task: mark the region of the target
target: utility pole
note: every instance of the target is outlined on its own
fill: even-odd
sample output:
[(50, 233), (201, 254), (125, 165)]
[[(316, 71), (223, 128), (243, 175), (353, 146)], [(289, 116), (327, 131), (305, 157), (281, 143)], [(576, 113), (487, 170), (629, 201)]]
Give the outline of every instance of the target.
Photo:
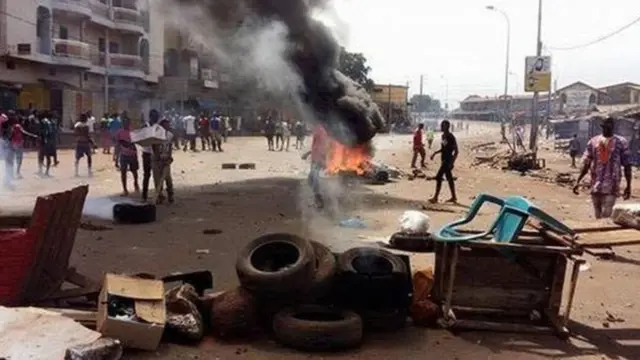
[[(539, 92), (535, 91), (533, 97), (533, 102), (532, 117), (529, 146), (530, 150), (536, 152), (537, 150), (537, 139), (539, 123), (539, 111), (538, 107), (539, 101)], [(542, 0), (538, 0), (538, 8), (537, 31), (536, 56), (540, 58), (542, 51), (541, 31), (542, 17)]]
[(420, 75), (420, 83), (419, 94), (421, 98), (423, 94), (423, 75)]

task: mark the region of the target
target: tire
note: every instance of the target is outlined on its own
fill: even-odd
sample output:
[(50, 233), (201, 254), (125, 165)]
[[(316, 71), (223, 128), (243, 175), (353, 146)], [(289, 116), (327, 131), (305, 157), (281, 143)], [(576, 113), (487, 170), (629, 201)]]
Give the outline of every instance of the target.
[(254, 163), (243, 163), (238, 165), (238, 169), (245, 170), (255, 170), (256, 168), (256, 164)]
[(155, 222), (156, 220), (156, 206), (153, 204), (141, 204), (119, 203), (113, 206), (113, 218), (116, 223), (127, 224), (141, 224)]
[(389, 242), (392, 247), (396, 249), (414, 252), (434, 252), (434, 243), (431, 237), (431, 233), (421, 234), (406, 234), (398, 232), (392, 235)]
[(322, 244), (314, 241), (310, 241), (316, 258), (316, 270), (313, 278), (310, 284), (309, 289), (303, 298), (310, 302), (314, 302), (326, 297), (330, 293), (337, 270), (337, 261), (335, 255), (331, 252), (329, 248)]
[(304, 305), (284, 309), (275, 315), (273, 322), (273, 329), (276, 340), (286, 346), (300, 350), (309, 351), (320, 351), (343, 350), (359, 346), (362, 342), (363, 332), (363, 325), (360, 316), (351, 311), (315, 305)]
[[(353, 248), (343, 253), (338, 259), (340, 271), (344, 273), (367, 275), (371, 276), (407, 273), (408, 269), (402, 259), (388, 251), (381, 249), (369, 247)], [(358, 259), (364, 257), (370, 258), (372, 260), (363, 260), (364, 264), (370, 263), (369, 269), (364, 269), (362, 264)]]
[(239, 280), (243, 287), (260, 295), (267, 294), (292, 294), (299, 293), (302, 289), (306, 290), (314, 277), (316, 269), (315, 252), (309, 241), (292, 234), (276, 233), (262, 236), (254, 240), (241, 251), (237, 260), (236, 269)]
[(221, 169), (229, 170), (230, 169), (236, 169), (237, 167), (238, 166), (234, 163), (224, 163), (221, 165)]
[(362, 318), (365, 330), (375, 332), (389, 332), (398, 330), (404, 328), (407, 322), (407, 312), (401, 309), (364, 309), (357, 312)]

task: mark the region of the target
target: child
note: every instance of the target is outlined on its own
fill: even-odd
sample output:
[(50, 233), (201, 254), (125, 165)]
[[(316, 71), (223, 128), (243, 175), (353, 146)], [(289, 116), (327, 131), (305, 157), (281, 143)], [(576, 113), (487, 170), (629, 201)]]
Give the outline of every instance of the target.
[(152, 145), (152, 157), (153, 175), (155, 184), (156, 196), (156, 204), (162, 204), (165, 199), (163, 192), (163, 188), (166, 183), (167, 198), (171, 205), (174, 201), (174, 191), (171, 173), (171, 165), (173, 161), (172, 154), (173, 145), (171, 141), (173, 137), (169, 120), (165, 118), (161, 120), (159, 124), (167, 131), (167, 142), (160, 144)]
[(120, 151), (119, 162), (119, 166), (123, 191), (123, 196), (128, 196), (129, 194), (127, 187), (127, 171), (131, 171), (134, 182), (134, 189), (137, 194), (140, 190), (138, 180), (138, 176), (139, 162), (138, 162), (136, 145), (131, 142), (130, 119), (125, 117), (123, 118), (122, 127), (118, 132), (116, 136)]

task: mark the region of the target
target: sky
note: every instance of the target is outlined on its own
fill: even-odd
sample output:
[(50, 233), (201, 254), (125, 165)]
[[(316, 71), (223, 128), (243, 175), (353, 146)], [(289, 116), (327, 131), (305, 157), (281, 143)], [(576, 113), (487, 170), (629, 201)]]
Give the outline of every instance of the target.
[[(536, 45), (538, 0), (532, 0), (464, 0), (433, 1), (429, 0), (334, 0), (333, 7), (324, 17), (333, 29), (340, 43), (350, 51), (364, 53), (372, 70), (371, 76), (376, 83), (409, 84), (411, 95), (419, 92), (420, 75), (424, 76), (424, 92), (438, 98), (454, 107), (468, 95), (493, 96), (502, 94), (504, 90), (507, 27), (505, 18), (498, 12), (487, 10), (486, 6), (491, 5), (505, 12), (511, 22), (511, 37), (509, 93), (523, 94), (525, 57), (535, 55)], [(552, 75), (560, 87), (579, 81), (598, 87), (626, 81), (640, 82), (640, 22), (609, 39), (587, 47), (569, 51), (559, 49), (584, 44), (610, 33), (640, 17), (640, 0), (543, 0), (542, 29), (543, 55), (552, 55)]]

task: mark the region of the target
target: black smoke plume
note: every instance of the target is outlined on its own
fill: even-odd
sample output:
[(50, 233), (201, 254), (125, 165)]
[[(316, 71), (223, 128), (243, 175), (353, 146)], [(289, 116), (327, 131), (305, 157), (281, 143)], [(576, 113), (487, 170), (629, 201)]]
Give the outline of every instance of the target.
[[(233, 48), (239, 33), (249, 34), (268, 23), (279, 23), (284, 25), (286, 37), (286, 49), (284, 53), (284, 60), (297, 75), (300, 83), (286, 95), (302, 104), (300, 111), (304, 119), (321, 122), (335, 139), (346, 145), (363, 144), (372, 139), (386, 124), (378, 108), (369, 96), (365, 89), (337, 70), (340, 48), (335, 38), (326, 26), (312, 17), (313, 12), (326, 6), (329, 0), (164, 0), (170, 8), (181, 9), (195, 9), (199, 21), (207, 19), (209, 24), (215, 24), (215, 35), (200, 34), (203, 42), (216, 37), (218, 46)], [(196, 29), (190, 24), (184, 24), (186, 31), (205, 31)], [(173, 10), (166, 10), (165, 16), (171, 16)], [(232, 61), (242, 62), (242, 56)], [(258, 74), (263, 78), (271, 74)]]

